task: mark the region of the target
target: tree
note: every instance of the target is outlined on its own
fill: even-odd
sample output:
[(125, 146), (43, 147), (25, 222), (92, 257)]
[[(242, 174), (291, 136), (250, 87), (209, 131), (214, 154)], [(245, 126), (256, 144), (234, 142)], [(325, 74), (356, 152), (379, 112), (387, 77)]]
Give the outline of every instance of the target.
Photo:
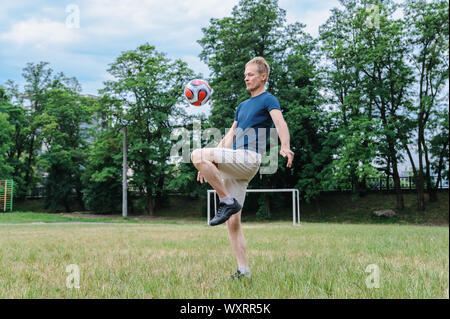
[(268, 84), (270, 88), (276, 87), (277, 76), (281, 73), (276, 63), (277, 57), (283, 54), (289, 39), (287, 36), (295, 33), (287, 33), (287, 26), (285, 26), (286, 14), (284, 10), (278, 7), (278, 0), (242, 0), (232, 9), (232, 16), (221, 19), (212, 18), (208, 27), (202, 29), (204, 36), (197, 42), (203, 47), (199, 57), (207, 64), (211, 71), (211, 77), (209, 81), (214, 90), (213, 101), (210, 118), (212, 125), (220, 129), (230, 127), (233, 121), (235, 110), (239, 103), (248, 98), (248, 93), (243, 84), (245, 64), (252, 58), (256, 56), (263, 56), (271, 66), (271, 74)]
[[(10, 96), (6, 96), (7, 91), (0, 88), (3, 92), (3, 101), (0, 112), (2, 112), (8, 115), (8, 123), (15, 128), (10, 133), (8, 141), (11, 142), (11, 146), (5, 155), (5, 162), (11, 167), (13, 171), (12, 177), (15, 183), (15, 187), (14, 192), (15, 198), (22, 199), (24, 198), (29, 187), (25, 182), (25, 177), (27, 170), (25, 158), (26, 156), (26, 151), (30, 142), (30, 129), (28, 125), (30, 120), (29, 116), (26, 109), (21, 104), (16, 101), (13, 102)], [(15, 85), (11, 82), (7, 82), (7, 88), (11, 95), (17, 97), (17, 90), (13, 90)]]
[(432, 189), (438, 189), (439, 185), (445, 177), (450, 182), (449, 167), (449, 114), (448, 109), (443, 109), (439, 115), (434, 129), (436, 133), (431, 139), (429, 143), (430, 143), (429, 151), (432, 162), (431, 170), (437, 177), (434, 185), (431, 186)]
[[(343, 130), (357, 130), (356, 132), (348, 131), (349, 135), (343, 132), (345, 147), (356, 147), (361, 149), (362, 153), (358, 151), (351, 153), (349, 164), (350, 168), (363, 159), (362, 172), (363, 180), (370, 171), (376, 153), (385, 164), (385, 172), (393, 177), (396, 196), (396, 208), (400, 210), (404, 207), (398, 164), (402, 160), (401, 147), (407, 134), (408, 126), (403, 124), (405, 117), (405, 105), (408, 101), (408, 96), (412, 81), (412, 72), (406, 61), (407, 47), (404, 37), (404, 31), (402, 22), (391, 17), (397, 8), (393, 2), (386, 0), (374, 2), (377, 10), (377, 21), (376, 25), (369, 23), (371, 16), (368, 6), (375, 5), (371, 1), (357, 0), (342, 0), (343, 11), (335, 9), (332, 16), (328, 22), (329, 26), (322, 30), (322, 34), (327, 42), (327, 50), (333, 52), (335, 71), (339, 84), (332, 85), (333, 91), (338, 98), (342, 109)], [(359, 142), (358, 129), (363, 137)]]
[[(83, 186), (83, 200), (87, 209), (100, 213), (114, 212), (121, 209), (119, 209), (122, 198), (122, 144), (123, 140), (120, 132), (114, 122), (118, 120), (114, 116), (115, 109), (117, 101), (111, 99), (106, 96), (91, 100), (90, 108), (93, 113), (93, 123), (88, 129), (88, 133), (90, 140), (86, 167), (83, 171), (81, 178)], [(131, 210), (133, 208), (131, 199), (129, 202)]]
[(14, 133), (14, 127), (10, 124), (9, 120), (9, 116), (6, 110), (10, 107), (9, 102), (9, 98), (6, 94), (5, 90), (0, 87), (0, 179), (8, 179), (12, 177), (13, 173), (13, 167), (7, 162), (8, 154), (10, 150), (14, 146), (10, 138)]
[(70, 211), (73, 204), (73, 199), (76, 198), (81, 206), (83, 205), (82, 200), (82, 185), (81, 180), (82, 168), (86, 166), (86, 161), (87, 137), (85, 124), (89, 124), (91, 113), (86, 101), (80, 95), (69, 88), (54, 88), (48, 91), (47, 96), (47, 101), (42, 110), (42, 114), (36, 118), (36, 122), (41, 128), (45, 150), (39, 157), (39, 165), (47, 175), (45, 178), (44, 183), (46, 190), (46, 207), (52, 211), (56, 211), (61, 204), (66, 211)]
[(39, 134), (39, 127), (36, 122), (35, 119), (42, 114), (43, 108), (47, 100), (47, 93), (52, 85), (52, 77), (53, 71), (49, 66), (49, 62), (41, 62), (37, 64), (30, 63), (24, 68), (22, 74), (26, 82), (22, 96), (30, 102), (28, 114), (29, 116), (29, 140), (26, 152), (27, 156), (25, 164), (26, 170), (24, 180), (25, 185), (31, 188), (37, 181), (35, 174), (34, 168), (36, 164), (36, 158), (42, 146), (42, 141)]
[[(365, 78), (364, 86), (367, 93), (373, 101), (382, 126), (380, 131), (384, 140), (380, 142), (382, 151), (386, 156), (391, 166), (396, 196), (396, 207), (399, 211), (404, 208), (404, 203), (401, 189), (400, 176), (398, 166), (402, 159), (401, 149), (408, 126), (403, 124), (406, 116), (405, 112), (413, 79), (411, 69), (407, 63), (406, 56), (408, 51), (404, 35), (405, 31), (401, 20), (392, 18), (397, 6), (390, 1), (381, 1), (377, 5), (379, 9), (379, 25), (371, 28), (365, 28), (362, 33), (362, 45), (358, 54), (362, 59), (361, 63)], [(367, 11), (361, 10), (362, 19), (367, 19)]]
[(97, 136), (90, 149), (89, 155), (87, 159), (87, 164), (82, 176), (83, 188), (83, 199), (86, 205), (87, 209), (100, 213), (113, 212), (118, 210), (122, 199), (121, 195), (122, 189), (122, 157), (121, 153), (122, 147), (122, 140), (120, 132), (115, 127), (109, 127), (96, 134)]
[(171, 124), (176, 119), (184, 116), (185, 110), (178, 105), (182, 100), (183, 87), (194, 75), (185, 62), (179, 60), (171, 61), (149, 44), (144, 44), (133, 50), (124, 52), (110, 65), (108, 72), (115, 77), (115, 80), (105, 82), (105, 87), (101, 92), (118, 102), (115, 107), (118, 120), (117, 126), (128, 125), (128, 152), (129, 166), (133, 173), (130, 183), (134, 188), (138, 189), (144, 201), (142, 203), (148, 214), (154, 214), (157, 199), (161, 202), (164, 195), (164, 186), (166, 182), (166, 177), (172, 166), (168, 161), (171, 147), (170, 134), (172, 129)]
[(17, 84), (10, 80), (8, 80), (5, 86), (6, 91), (11, 100), (7, 111), (9, 115), (9, 120), (15, 128), (15, 133), (10, 137), (14, 141), (14, 145), (8, 154), (8, 160), (14, 169), (14, 177), (17, 187), (15, 191), (16, 198), (24, 199), (27, 192), (33, 189), (40, 178), (37, 174), (36, 169), (36, 165), (37, 159), (42, 150), (42, 137), (40, 124), (36, 122), (48, 101), (48, 92), (53, 88), (59, 88), (68, 87), (78, 92), (80, 88), (76, 79), (67, 77), (62, 73), (55, 74), (49, 66), (49, 62), (40, 62), (36, 64), (32, 63), (28, 63), (24, 69), (22, 74), (25, 80), (25, 84), (22, 91)]
[[(442, 114), (441, 108), (449, 107), (439, 99), (448, 83), (449, 73), (449, 8), (448, 1), (435, 1), (429, 2), (422, 0), (408, 1), (404, 3), (406, 29), (408, 30), (407, 38), (411, 48), (409, 57), (410, 62), (414, 67), (417, 90), (408, 112), (416, 124), (416, 141), (413, 145), (417, 147), (418, 157), (418, 168), (415, 164), (408, 146), (406, 148), (413, 168), (418, 195), (418, 201), (417, 205), (419, 210), (425, 210), (424, 190), (426, 182), (431, 201), (437, 201), (437, 195), (431, 180), (432, 163), (430, 153), (430, 140), (434, 135), (426, 133), (440, 120), (432, 115), (437, 114)], [(443, 143), (440, 148), (434, 144), (434, 153), (445, 153), (448, 144)], [(438, 166), (442, 169), (443, 165)]]
[(319, 214), (321, 210), (318, 198), (322, 191), (327, 190), (332, 182), (332, 158), (337, 142), (332, 133), (336, 131), (330, 114), (324, 106), (325, 101), (319, 90), (323, 86), (322, 71), (319, 66), (320, 56), (316, 41), (304, 32), (302, 36), (282, 63), (285, 74), (280, 80), (278, 86), (280, 102), (284, 107), (286, 121), (290, 124), (289, 128), (292, 137), (291, 142), (291, 147), (296, 154), (294, 158), (293, 169), (293, 177), (289, 177), (289, 171), (285, 169), (284, 162), (279, 169), (285, 175), (280, 177), (284, 181), (291, 180), (300, 191), (307, 202), (314, 200)]
[(374, 102), (364, 94), (363, 83), (363, 71), (361, 67), (361, 59), (358, 50), (360, 46), (362, 23), (357, 17), (357, 3), (353, 1), (342, 1), (345, 10), (333, 9), (332, 14), (325, 24), (319, 27), (321, 48), (326, 57), (323, 73), (327, 99), (333, 110), (331, 116), (334, 120), (333, 125), (336, 129), (328, 136), (335, 139), (333, 178), (332, 184), (335, 189), (352, 189), (353, 193), (357, 195), (366, 188), (366, 178), (374, 174), (373, 161), (376, 155), (376, 140), (379, 124), (374, 114)]

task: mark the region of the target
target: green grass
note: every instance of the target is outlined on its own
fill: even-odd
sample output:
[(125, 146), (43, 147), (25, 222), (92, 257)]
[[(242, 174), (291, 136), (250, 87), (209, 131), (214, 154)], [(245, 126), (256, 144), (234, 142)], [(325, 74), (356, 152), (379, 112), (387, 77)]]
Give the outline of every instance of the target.
[(59, 214), (40, 213), (32, 212), (13, 212), (9, 213), (0, 213), (0, 224), (3, 223), (50, 223), (73, 222), (100, 222), (129, 223), (135, 223), (139, 221), (131, 219), (111, 218), (105, 217), (107, 218), (76, 217), (70, 217)]
[[(0, 298), (449, 298), (449, 227), (408, 226), (402, 225), (365, 225), (304, 223), (298, 228), (287, 222), (271, 223), (245, 223), (244, 227), (253, 279), (249, 281), (233, 282), (228, 277), (237, 268), (224, 226), (210, 227), (202, 224), (150, 224), (146, 223), (120, 224), (88, 224), (0, 225)], [(66, 284), (66, 266), (76, 264), (80, 269), (80, 289), (67, 289)], [(367, 277), (366, 266), (376, 264), (380, 270), (380, 288), (368, 288), (365, 282)]]
[(137, 223), (150, 224), (154, 223), (161, 224), (177, 224), (198, 222), (200, 218), (187, 217), (180, 219), (181, 218), (159, 217), (137, 216), (129, 216), (128, 218), (124, 218), (120, 215), (109, 215), (91, 214), (82, 212), (72, 213), (54, 213), (22, 212), (15, 211), (17, 212), (0, 213), (0, 224), (31, 224), (54, 223), (129, 223), (133, 224)]

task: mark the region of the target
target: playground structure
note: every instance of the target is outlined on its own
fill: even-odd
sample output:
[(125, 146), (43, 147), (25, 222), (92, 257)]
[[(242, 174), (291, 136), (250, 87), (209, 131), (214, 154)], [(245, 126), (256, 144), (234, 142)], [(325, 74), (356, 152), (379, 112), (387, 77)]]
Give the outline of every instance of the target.
[(14, 184), (13, 180), (0, 180), (0, 212), (12, 211), (13, 207), (13, 200)]

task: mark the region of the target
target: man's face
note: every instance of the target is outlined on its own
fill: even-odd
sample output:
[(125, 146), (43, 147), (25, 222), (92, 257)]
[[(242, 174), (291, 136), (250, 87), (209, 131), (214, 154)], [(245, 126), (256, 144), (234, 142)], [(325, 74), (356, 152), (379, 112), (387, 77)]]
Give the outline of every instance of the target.
[(256, 64), (252, 63), (251, 63), (246, 66), (244, 75), (245, 77), (245, 82), (247, 91), (251, 92), (257, 90), (262, 87), (264, 86), (267, 75), (264, 73), (260, 73)]

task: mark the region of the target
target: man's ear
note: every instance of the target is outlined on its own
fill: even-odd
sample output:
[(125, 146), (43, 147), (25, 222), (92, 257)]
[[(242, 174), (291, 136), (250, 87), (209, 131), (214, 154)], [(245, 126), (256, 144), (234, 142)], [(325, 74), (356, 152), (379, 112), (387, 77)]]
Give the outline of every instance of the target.
[(267, 82), (268, 77), (267, 73), (262, 73), (264, 81), (265, 82)]

